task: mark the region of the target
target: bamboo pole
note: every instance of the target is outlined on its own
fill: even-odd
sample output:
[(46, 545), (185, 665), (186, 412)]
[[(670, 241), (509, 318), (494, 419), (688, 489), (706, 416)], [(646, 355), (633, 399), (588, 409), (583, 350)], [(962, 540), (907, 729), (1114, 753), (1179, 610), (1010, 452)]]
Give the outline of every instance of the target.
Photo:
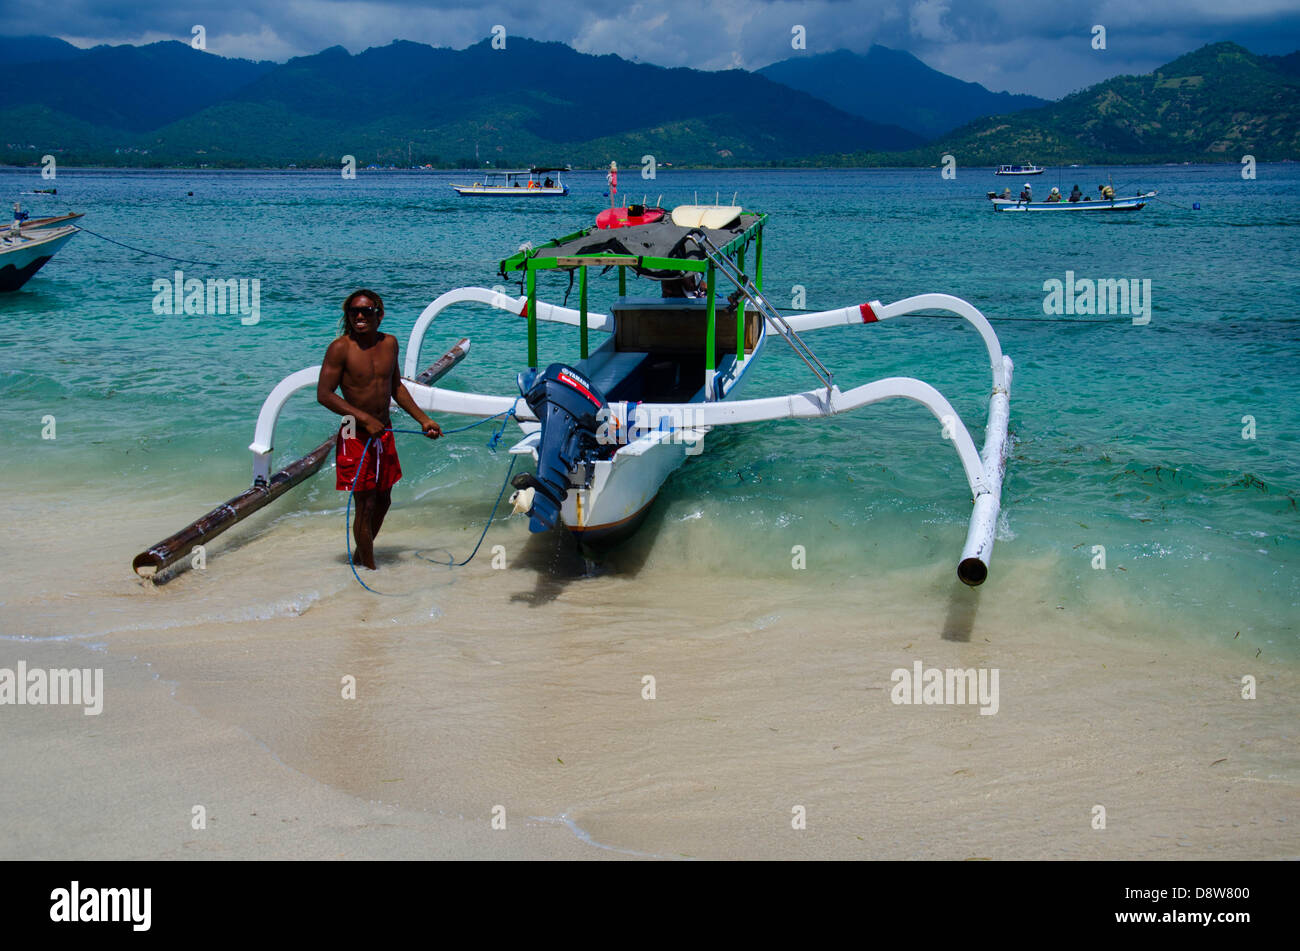
[(132, 567), (142, 577), (150, 578), (192, 553), (195, 546), (208, 542), (320, 470), (336, 440), (333, 435), (309, 454), (273, 474), (265, 485), (256, 485), (212, 510), (180, 531), (133, 558)]
[(446, 353), (415, 378), (414, 382), (423, 385), (431, 385), (447, 373), (467, 355), (470, 345), (469, 338), (463, 338)]

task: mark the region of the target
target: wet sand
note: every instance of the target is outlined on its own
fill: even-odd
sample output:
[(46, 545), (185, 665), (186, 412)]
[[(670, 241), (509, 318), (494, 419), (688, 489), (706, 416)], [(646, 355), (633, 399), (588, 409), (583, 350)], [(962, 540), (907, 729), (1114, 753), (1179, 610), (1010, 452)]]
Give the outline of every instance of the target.
[[(987, 586), (974, 592), (956, 583), (949, 557), (921, 569), (890, 570), (868, 558), (857, 576), (828, 580), (815, 570), (759, 575), (691, 551), (692, 532), (663, 519), (639, 542), (601, 566), (588, 566), (558, 537), (529, 537), (519, 518), (494, 527), (476, 561), (454, 572), (417, 558), (434, 539), (467, 554), (490, 501), (455, 531), (408, 507), (396, 509), (378, 547), (382, 570), (363, 577), (389, 597), (362, 591), (344, 562), (341, 518), (291, 505), (256, 516), (210, 545), (207, 565), (155, 586), (130, 574), (131, 556), (203, 510), (207, 500), (182, 493), (151, 510), (66, 503), (58, 493), (35, 490), (4, 514), (12, 542), (0, 557), (4, 586), (0, 666), (103, 667), (106, 701), (98, 718), (73, 707), (1, 707), (0, 754), (9, 767), (0, 791), (0, 858), (940, 858), (1293, 858), (1300, 856), (1297, 670), (1288, 660), (1236, 649), (1228, 630), (1220, 643), (1183, 642), (1157, 630), (1160, 606), (1143, 608), (1127, 576), (1106, 599), (1061, 596), (1052, 564), (1002, 546)], [(998, 669), (1000, 709), (893, 704), (891, 671), (927, 666)], [(1258, 699), (1242, 700), (1240, 679), (1256, 677)], [(493, 569), (491, 545), (503, 544), (508, 567)], [(206, 807), (207, 829), (191, 828), (193, 806)], [(356, 700), (342, 698), (344, 678), (355, 677)], [(1094, 829), (1094, 806), (1105, 806), (1106, 828)], [(504, 807), (506, 829), (491, 828), (496, 806)], [(807, 828), (791, 828), (799, 806)]]

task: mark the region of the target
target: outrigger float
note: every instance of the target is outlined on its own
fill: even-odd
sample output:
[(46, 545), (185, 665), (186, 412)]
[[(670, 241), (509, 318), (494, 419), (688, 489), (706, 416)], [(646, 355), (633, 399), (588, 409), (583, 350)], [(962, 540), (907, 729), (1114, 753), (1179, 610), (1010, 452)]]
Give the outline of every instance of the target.
[[(941, 424), (960, 458), (974, 504), (957, 574), (969, 586), (985, 582), (994, 543), (1008, 444), (1009, 400), (1013, 368), (987, 318), (969, 302), (944, 294), (924, 294), (885, 304), (875, 301), (819, 312), (783, 317), (763, 294), (763, 234), (768, 216), (734, 209), (683, 206), (661, 221), (611, 230), (586, 229), (520, 251), (500, 263), (502, 275), (521, 275), (526, 294), (518, 298), (477, 286), (447, 291), (427, 306), (414, 325), (405, 351), (404, 384), (416, 403), (427, 412), (481, 417), (512, 416), (523, 435), (509, 452), (532, 459), (536, 471), (515, 476), (515, 511), (527, 513), (533, 533), (563, 527), (589, 547), (612, 543), (636, 529), (667, 478), (691, 456), (700, 453), (713, 428), (778, 419), (828, 417), (895, 397), (921, 403)], [(986, 349), (990, 374), (988, 412), (982, 452), (946, 398), (928, 383), (908, 377), (884, 378), (843, 391), (800, 334), (831, 327), (866, 324), (935, 310), (955, 314), (974, 326)], [(521, 316), (527, 321), (528, 366), (518, 376), (519, 395), (468, 393), (439, 388), (430, 372), (416, 376), (423, 340), (434, 320), (449, 307), (467, 303), (483, 304)], [(791, 346), (817, 379), (816, 387), (776, 398), (740, 399), (740, 394), (772, 334)], [(315, 387), (320, 368), (314, 365), (290, 375), (274, 388), (259, 413), (252, 445), (254, 490), (306, 475), (271, 471), (275, 425), (283, 407), (296, 391)], [(577, 360), (544, 366), (538, 356), (538, 324), (543, 321), (577, 328)], [(538, 300), (537, 275), (554, 270), (577, 272), (580, 305), (575, 310)], [(588, 283), (592, 269), (617, 269), (620, 296), (608, 315), (588, 311)], [(186, 555), (193, 533), (184, 531), (137, 559), (137, 570), (156, 571)], [(628, 273), (660, 283), (661, 294), (650, 297), (627, 296)], [(688, 285), (686, 274), (702, 277), (703, 297), (663, 296)], [(721, 293), (720, 276), (736, 289), (728, 298)]]

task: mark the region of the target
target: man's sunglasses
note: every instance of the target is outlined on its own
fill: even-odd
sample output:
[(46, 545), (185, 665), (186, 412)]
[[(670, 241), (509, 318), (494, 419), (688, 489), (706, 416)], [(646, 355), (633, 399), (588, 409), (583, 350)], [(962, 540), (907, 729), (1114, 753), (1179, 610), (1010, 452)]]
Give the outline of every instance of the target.
[(348, 308), (347, 314), (351, 317), (364, 316), (368, 318), (373, 318), (381, 314), (382, 310), (375, 306), (353, 306)]

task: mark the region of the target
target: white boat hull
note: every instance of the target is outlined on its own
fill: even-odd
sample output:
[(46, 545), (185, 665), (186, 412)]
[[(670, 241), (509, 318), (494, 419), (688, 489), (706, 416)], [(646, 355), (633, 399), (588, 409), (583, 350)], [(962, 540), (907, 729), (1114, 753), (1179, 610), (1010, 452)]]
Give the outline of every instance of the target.
[(1150, 198), (1154, 198), (1157, 192), (1150, 192), (1142, 195), (1108, 200), (1094, 200), (1074, 202), (1063, 200), (1059, 202), (1027, 202), (1005, 199), (991, 199), (993, 210), (999, 212), (1054, 212), (1058, 213), (1141, 210)]
[(634, 531), (651, 506), (664, 482), (686, 461), (688, 446), (668, 435), (644, 446), (625, 448), (609, 460), (596, 462), (590, 488), (572, 487), (561, 508), (562, 525), (586, 545), (612, 544)]
[[(571, 478), (570, 490), (561, 507), (561, 524), (585, 545), (612, 544), (634, 531), (648, 511), (666, 480), (692, 456), (703, 453), (705, 437), (711, 427), (704, 425), (692, 425), (694, 408), (704, 406), (701, 393), (694, 402), (682, 405), (680, 418), (669, 427), (640, 436), (621, 448), (611, 459), (596, 461), (589, 487)], [(731, 378), (723, 377), (723, 401), (737, 397), (766, 342), (766, 330), (764, 326), (753, 352), (748, 354), (737, 375)], [(531, 454), (536, 462), (536, 449)]]
[(568, 186), (525, 188), (527, 187), (467, 186), (454, 184), (450, 186), (460, 195), (466, 197), (510, 197), (514, 198), (523, 197), (557, 197), (567, 195), (569, 191)]
[(16, 235), (6, 232), (0, 233), (0, 292), (19, 290), (79, 230), (74, 225), (59, 229), (29, 232), (23, 231)]

